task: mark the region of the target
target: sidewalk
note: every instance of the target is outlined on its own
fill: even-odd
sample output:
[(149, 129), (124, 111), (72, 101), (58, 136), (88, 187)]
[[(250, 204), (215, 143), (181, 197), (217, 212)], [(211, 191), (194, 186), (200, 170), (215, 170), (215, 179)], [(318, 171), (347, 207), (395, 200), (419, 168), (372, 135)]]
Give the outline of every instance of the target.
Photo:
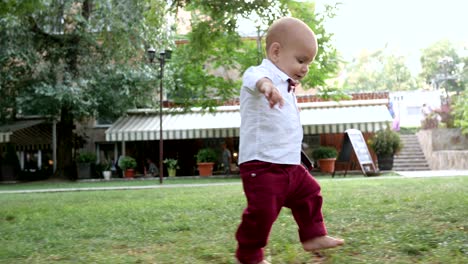
[[(21, 190), (0, 191), (0, 194), (8, 194), (31, 193), (42, 193), (65, 192), (90, 191), (98, 191), (121, 190), (131, 190), (150, 189), (173, 188), (200, 187), (220, 186), (235, 185), (241, 185), (241, 181), (231, 183), (227, 182), (221, 183), (212, 183), (190, 184), (167, 184), (163, 185), (159, 184), (142, 186), (121, 186), (99, 187), (91, 187), (69, 188), (45, 189)], [(394, 172), (402, 176), (369, 177), (369, 179), (375, 180), (397, 178), (415, 178), (438, 177), (464, 176), (468, 176), (468, 170), (440, 170), (438, 171), (398, 171)], [(336, 178), (334, 179), (330, 178), (330, 180), (361, 180), (365, 178)]]
[(418, 177), (434, 177), (455, 176), (468, 176), (468, 170), (431, 170), (429, 171), (394, 171), (397, 173), (402, 176), (407, 177), (413, 178)]

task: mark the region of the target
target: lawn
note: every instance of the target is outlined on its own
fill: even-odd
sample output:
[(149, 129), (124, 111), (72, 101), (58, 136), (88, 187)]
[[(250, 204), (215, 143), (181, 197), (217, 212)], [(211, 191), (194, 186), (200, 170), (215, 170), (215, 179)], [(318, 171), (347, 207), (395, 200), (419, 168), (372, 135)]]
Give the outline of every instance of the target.
[[(240, 184), (223, 186), (187, 187), (108, 191), (14, 194), (0, 194), (0, 263), (189, 263), (194, 264), (217, 263), (233, 263), (233, 253), (236, 247), (234, 236), (245, 201)], [(366, 178), (342, 179), (320, 179), (324, 198), (324, 214), (330, 234), (345, 238), (347, 243), (345, 247), (326, 251), (327, 263), (468, 263), (468, 177), (456, 177), (403, 179), (395, 177), (386, 179)], [(268, 259), (274, 263), (310, 263), (310, 256), (302, 250), (298, 242), (296, 226), (288, 209), (284, 209), (274, 226), (266, 252)]]

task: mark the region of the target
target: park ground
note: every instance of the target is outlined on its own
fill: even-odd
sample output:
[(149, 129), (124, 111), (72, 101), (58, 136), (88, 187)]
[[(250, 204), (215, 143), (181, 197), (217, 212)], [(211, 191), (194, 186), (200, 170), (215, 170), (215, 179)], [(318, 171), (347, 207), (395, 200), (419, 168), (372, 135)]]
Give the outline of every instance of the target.
[[(50, 182), (0, 185), (0, 244), (0, 263), (222, 263), (234, 263), (233, 254), (235, 247), (234, 235), (245, 202), (239, 177), (228, 178), (167, 180), (162, 186), (157, 180), (98, 182)], [(362, 177), (354, 175), (345, 178), (341, 177), (317, 176), (322, 188), (324, 199), (323, 211), (330, 234), (345, 238), (347, 243), (344, 247), (323, 252), (326, 258), (322, 263), (467, 263), (468, 257), (468, 178), (465, 172), (441, 175), (425, 174), (400, 176), (393, 174), (377, 177)], [(309, 254), (303, 252), (298, 241), (296, 226), (289, 210), (285, 209), (281, 213), (273, 228), (269, 243), (266, 249), (266, 257), (273, 263), (314, 263)], [(95, 188), (91, 192), (85, 188)]]

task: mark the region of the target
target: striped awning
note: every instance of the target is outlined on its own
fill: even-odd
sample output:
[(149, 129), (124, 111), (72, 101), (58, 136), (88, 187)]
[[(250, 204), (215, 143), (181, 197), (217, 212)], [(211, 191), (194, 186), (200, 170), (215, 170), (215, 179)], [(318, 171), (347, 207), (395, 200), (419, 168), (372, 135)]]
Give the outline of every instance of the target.
[(16, 121), (10, 124), (0, 126), (0, 144), (9, 142), (14, 143), (17, 147), (32, 148), (32, 149), (39, 148), (48, 148), (52, 141), (52, 125), (45, 123), (45, 119), (33, 119), (31, 120), (22, 120)]
[[(386, 106), (382, 103), (365, 105), (354, 103), (330, 103), (318, 104), (313, 105), (307, 104), (300, 105), (301, 110), (300, 115), (305, 134), (344, 133), (345, 130), (352, 128), (358, 129), (363, 132), (374, 132), (390, 125), (392, 119)], [(163, 139), (178, 139), (239, 137), (240, 117), (239, 106), (224, 106), (218, 107), (215, 113), (204, 113), (200, 111), (195, 111), (188, 113), (179, 113), (163, 114), (162, 118), (163, 130)], [(159, 115), (157, 111), (151, 110), (141, 110), (131, 112), (126, 116), (120, 118), (105, 132), (107, 141), (136, 141), (159, 140)]]

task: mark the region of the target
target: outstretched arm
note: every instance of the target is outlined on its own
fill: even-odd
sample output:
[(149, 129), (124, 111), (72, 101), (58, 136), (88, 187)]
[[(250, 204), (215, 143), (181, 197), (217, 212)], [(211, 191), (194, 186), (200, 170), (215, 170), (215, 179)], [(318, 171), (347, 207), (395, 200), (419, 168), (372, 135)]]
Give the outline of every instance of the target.
[(284, 104), (284, 100), (277, 88), (274, 86), (271, 80), (265, 77), (257, 81), (256, 86), (256, 87), (260, 93), (264, 94), (269, 103), (270, 107), (273, 108), (278, 103), (281, 108)]

